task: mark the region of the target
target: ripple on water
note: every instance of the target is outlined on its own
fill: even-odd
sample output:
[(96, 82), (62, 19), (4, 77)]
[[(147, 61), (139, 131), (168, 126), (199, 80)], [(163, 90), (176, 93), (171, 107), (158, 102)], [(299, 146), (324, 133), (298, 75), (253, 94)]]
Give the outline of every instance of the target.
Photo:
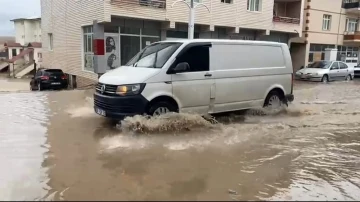
[(47, 96), (42, 93), (2, 93), (0, 96), (0, 161), (2, 166), (0, 166), (0, 200), (33, 200), (44, 197), (47, 193), (48, 186), (46, 184), (48, 180), (46, 172), (47, 168), (42, 168), (42, 164), (45, 154), (49, 148), (42, 146), (46, 144), (46, 126), (48, 119)]

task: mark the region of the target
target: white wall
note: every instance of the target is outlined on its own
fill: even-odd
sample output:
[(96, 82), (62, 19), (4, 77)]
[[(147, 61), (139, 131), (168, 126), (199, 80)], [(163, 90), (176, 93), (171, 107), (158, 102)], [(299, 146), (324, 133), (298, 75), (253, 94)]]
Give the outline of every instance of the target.
[(33, 42), (41, 42), (41, 21), (40, 19), (38, 20), (18, 20), (14, 21), (15, 29), (16, 42), (21, 44), (22, 45)]
[(34, 48), (34, 58), (35, 62), (37, 65), (37, 67), (40, 67), (42, 63), (42, 58), (40, 58), (38, 57), (38, 53), (42, 53), (42, 49), (40, 48)]
[(23, 46), (25, 39), (25, 28), (24, 24), (21, 23), (24, 21), (14, 21), (15, 31), (15, 42), (18, 43), (22, 44)]

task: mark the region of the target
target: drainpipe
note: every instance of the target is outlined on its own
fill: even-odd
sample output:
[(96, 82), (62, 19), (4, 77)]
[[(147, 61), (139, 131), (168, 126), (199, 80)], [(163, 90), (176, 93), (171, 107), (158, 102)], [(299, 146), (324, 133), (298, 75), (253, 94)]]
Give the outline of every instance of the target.
[(342, 15), (341, 16), (342, 6), (341, 4), (339, 15), (341, 15), (339, 17), (338, 28), (337, 35), (336, 48), (337, 50), (337, 46), (340, 44), (338, 44), (339, 38), (340, 27)]

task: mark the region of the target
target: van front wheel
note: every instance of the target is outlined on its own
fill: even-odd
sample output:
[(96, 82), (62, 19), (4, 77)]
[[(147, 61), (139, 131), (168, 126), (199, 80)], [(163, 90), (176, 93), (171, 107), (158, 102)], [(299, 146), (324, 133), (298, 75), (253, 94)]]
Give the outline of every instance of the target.
[(165, 114), (171, 112), (176, 112), (176, 107), (171, 104), (167, 102), (158, 102), (151, 105), (151, 107), (149, 109), (148, 114), (152, 116), (157, 116)]

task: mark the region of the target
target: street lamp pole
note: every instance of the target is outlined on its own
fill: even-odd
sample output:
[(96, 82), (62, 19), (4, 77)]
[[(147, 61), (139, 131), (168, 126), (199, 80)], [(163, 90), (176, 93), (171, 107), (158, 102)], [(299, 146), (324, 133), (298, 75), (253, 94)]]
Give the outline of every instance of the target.
[(184, 0), (177, 0), (170, 6), (173, 7), (176, 3), (180, 2), (185, 3), (188, 7), (190, 11), (189, 17), (188, 28), (188, 39), (192, 39), (194, 38), (194, 34), (195, 18), (195, 10), (197, 6), (204, 6), (210, 13), (210, 10), (205, 4), (201, 3), (197, 3), (195, 4), (194, 0), (190, 0), (190, 3)]

